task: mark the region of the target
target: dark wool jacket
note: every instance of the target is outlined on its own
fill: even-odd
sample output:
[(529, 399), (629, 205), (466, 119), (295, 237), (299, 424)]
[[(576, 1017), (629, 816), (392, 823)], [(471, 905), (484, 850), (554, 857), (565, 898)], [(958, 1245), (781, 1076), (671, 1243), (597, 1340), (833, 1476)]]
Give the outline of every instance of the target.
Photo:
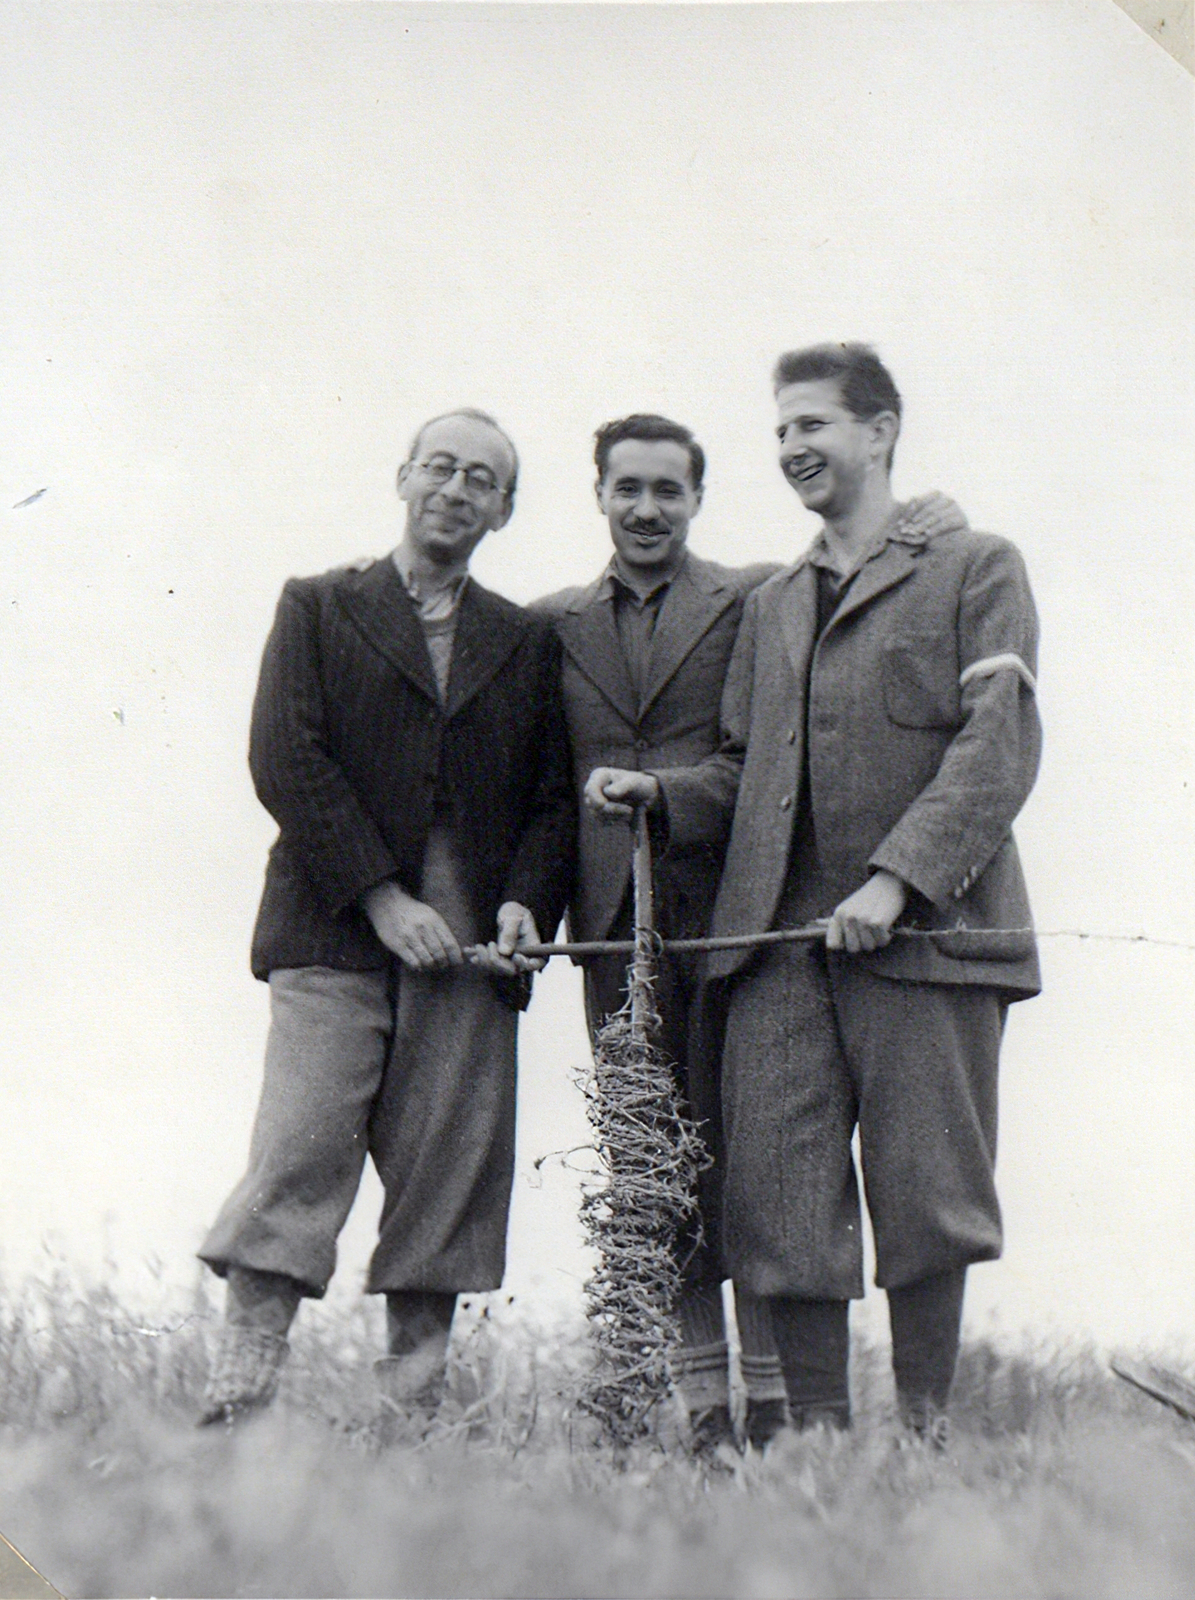
[[(605, 938), (619, 910), (631, 873), (632, 830), (604, 825), (579, 803), (585, 782), (595, 766), (642, 769), (695, 764), (718, 749), (722, 689), (747, 595), (779, 568), (764, 563), (736, 571), (688, 553), (667, 591), (653, 639), (649, 680), (641, 697), (633, 687), (617, 632), (611, 588), (605, 575), (586, 587), (565, 590), (534, 603), (531, 610), (553, 617), (564, 651), (563, 688), (572, 746), (580, 819), (578, 878), (570, 908), (570, 930), (582, 940)], [(657, 913), (678, 923), (666, 931), (677, 936), (706, 933), (722, 866), (722, 850), (700, 842), (688, 850), (678, 849), (656, 866)]]
[(418, 897), (424, 849), (433, 817), (450, 807), (467, 892), (483, 926), (493, 926), (499, 906), (508, 899), (528, 906), (544, 939), (551, 939), (567, 902), (574, 870), (576, 818), (566, 727), (560, 692), (560, 652), (552, 626), (469, 580), (461, 600), (445, 706), (440, 703), (422, 627), (391, 559), (385, 557), (362, 571), (341, 569), (286, 584), (265, 652), (252, 720), (249, 764), (258, 796), (279, 824), (253, 939), (252, 970), (261, 979), (277, 968), (317, 965), (350, 970), (380, 969), (391, 959), (357, 903), (365, 890), (390, 877)]

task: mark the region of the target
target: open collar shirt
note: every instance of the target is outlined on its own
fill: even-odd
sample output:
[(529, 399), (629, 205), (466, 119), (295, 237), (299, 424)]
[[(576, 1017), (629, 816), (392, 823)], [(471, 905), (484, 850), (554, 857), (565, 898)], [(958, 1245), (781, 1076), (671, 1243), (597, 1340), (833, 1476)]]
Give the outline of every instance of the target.
[(419, 618), (432, 663), (435, 678), (441, 701), (446, 699), (459, 606), (469, 579), (467, 570), (443, 584), (435, 585), (417, 579), (411, 569), (408, 553), (400, 547), (393, 552), (394, 565)]
[(687, 550), (676, 572), (662, 579), (644, 595), (632, 587), (619, 570), (616, 556), (611, 558), (599, 586), (598, 599), (612, 605), (615, 625), (630, 678), (637, 694), (642, 698), (647, 686), (650, 668), (652, 643), (662, 608), (671, 585), (684, 569), (688, 556)]

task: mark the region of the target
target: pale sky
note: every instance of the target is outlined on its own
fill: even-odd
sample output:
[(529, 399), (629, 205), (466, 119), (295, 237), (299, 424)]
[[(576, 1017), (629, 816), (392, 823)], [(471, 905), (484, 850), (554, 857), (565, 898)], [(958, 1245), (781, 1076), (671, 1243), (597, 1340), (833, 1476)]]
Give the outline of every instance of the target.
[[(268, 1010), (246, 955), (272, 824), (253, 797), (243, 754), (259, 655), (284, 578), (390, 549), (402, 531), (393, 474), (419, 421), (458, 403), (490, 408), (517, 439), (524, 464), (515, 518), (479, 550), (477, 577), (518, 601), (595, 575), (608, 538), (592, 497), (592, 429), (627, 410), (662, 410), (696, 429), (711, 462), (694, 548), (725, 563), (793, 559), (816, 530), (775, 468), (769, 369), (779, 350), (828, 337), (873, 340), (906, 396), (896, 492), (941, 488), (1025, 552), (1042, 616), (1043, 774), (1017, 829), (1039, 926), (1195, 939), (1194, 674), (1191, 78), (1107, 0), (737, 6), (9, 5), (0, 9), (4, 95), (0, 658), (5, 779), (0, 789), (4, 1260), (11, 1277), (43, 1262), (41, 1242), (90, 1273), (109, 1249), (131, 1284), (155, 1258), (168, 1285), (190, 1282), (193, 1252), (246, 1157)], [(1007, 1259), (972, 1274), (970, 1322), (1135, 1342), (1195, 1341), (1193, 952), (1048, 939), (1043, 997), (1013, 1010), (1004, 1059), (1000, 1167)], [(541, 986), (522, 1038), (521, 1148), (509, 1284), (535, 1309), (576, 1306), (580, 1275), (570, 1177), (534, 1157), (585, 1138), (570, 1070), (585, 1059), (576, 973), (559, 962)], [(336, 1293), (357, 1293), (379, 1202), (371, 1179), (349, 1229)]]

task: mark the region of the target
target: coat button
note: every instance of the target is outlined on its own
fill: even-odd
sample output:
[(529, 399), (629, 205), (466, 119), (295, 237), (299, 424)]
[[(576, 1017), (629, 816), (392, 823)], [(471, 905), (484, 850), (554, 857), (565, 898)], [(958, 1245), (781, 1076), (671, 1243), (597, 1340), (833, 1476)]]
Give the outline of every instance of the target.
[(791, 729), (786, 732), (786, 742), (790, 745), (795, 744), (796, 734), (795, 730)]
[(650, 748), (648, 740), (640, 738), (635, 741), (634, 747), (636, 751), (641, 753), (646, 751)]
[(786, 795), (781, 798), (779, 803), (780, 809), (786, 811), (791, 808), (792, 802), (792, 796)]

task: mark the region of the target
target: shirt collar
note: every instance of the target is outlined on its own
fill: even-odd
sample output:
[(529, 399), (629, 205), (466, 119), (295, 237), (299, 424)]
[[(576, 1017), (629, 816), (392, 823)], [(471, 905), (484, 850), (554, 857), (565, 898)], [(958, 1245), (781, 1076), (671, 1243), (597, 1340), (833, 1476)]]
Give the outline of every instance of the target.
[(826, 540), (824, 527), (816, 536), (806, 552), (806, 559), (810, 565), (828, 570), (844, 582), (851, 578), (864, 566), (883, 552), (889, 543), (901, 543), (914, 547), (924, 546), (927, 541), (925, 535), (914, 530), (905, 523), (906, 506), (899, 505), (847, 572), (840, 575)]
[(627, 595), (637, 606), (642, 606), (660, 597), (684, 570), (688, 559), (688, 553), (686, 549), (680, 565), (674, 573), (662, 579), (644, 595), (634, 588), (626, 579), (618, 568), (617, 554), (611, 557), (599, 583), (598, 598), (602, 600), (613, 599), (616, 594)]
[(434, 609), (439, 616), (448, 615), (458, 607), (470, 574), (466, 571), (442, 584), (434, 585), (427, 582), (420, 583), (412, 572), (408, 553), (400, 546), (393, 551), (392, 558), (396, 569), (409, 597), (420, 611)]

